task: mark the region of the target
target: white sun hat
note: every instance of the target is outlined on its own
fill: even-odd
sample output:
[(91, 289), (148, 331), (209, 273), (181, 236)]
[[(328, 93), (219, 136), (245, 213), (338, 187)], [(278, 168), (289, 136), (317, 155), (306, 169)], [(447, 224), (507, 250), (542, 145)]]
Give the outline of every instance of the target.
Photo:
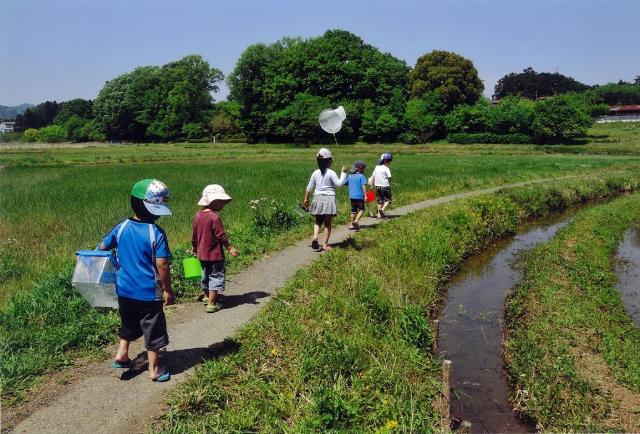
[(202, 193), (202, 196), (198, 203), (199, 206), (206, 206), (210, 205), (212, 201), (218, 200), (228, 202), (232, 200), (232, 199), (225, 191), (223, 187), (217, 184), (206, 185)]
[(317, 158), (326, 159), (332, 159), (332, 154), (330, 150), (326, 148), (322, 148), (318, 151), (317, 156)]

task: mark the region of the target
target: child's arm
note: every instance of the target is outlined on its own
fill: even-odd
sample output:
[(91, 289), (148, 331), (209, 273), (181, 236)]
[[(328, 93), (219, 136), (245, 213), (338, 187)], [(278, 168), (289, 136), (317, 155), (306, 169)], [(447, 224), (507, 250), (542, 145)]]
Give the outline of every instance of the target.
[(166, 305), (170, 305), (174, 303), (175, 299), (175, 296), (172, 290), (171, 284), (170, 267), (169, 258), (156, 258), (156, 266), (158, 273), (158, 275), (162, 283), (164, 294), (164, 301)]
[(316, 184), (314, 176), (315, 172), (311, 175), (311, 176), (310, 180), (307, 186), (304, 197), (303, 204), (306, 208), (308, 206), (309, 202), (309, 198), (311, 193), (315, 188)]
[(217, 240), (224, 245), (224, 246), (229, 252), (233, 257), (237, 257), (238, 253), (236, 249), (231, 245), (228, 239), (228, 236), (225, 231), (224, 226), (221, 219), (215, 219), (213, 227), (214, 235)]
[(233, 257), (237, 257), (239, 253), (238, 252), (235, 248), (234, 246), (227, 242), (225, 245), (225, 246), (228, 251)]

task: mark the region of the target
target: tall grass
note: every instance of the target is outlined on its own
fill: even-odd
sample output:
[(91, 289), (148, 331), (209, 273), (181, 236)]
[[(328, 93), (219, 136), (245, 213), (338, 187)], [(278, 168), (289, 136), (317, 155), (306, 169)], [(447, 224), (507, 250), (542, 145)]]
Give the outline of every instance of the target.
[(298, 274), (236, 338), (234, 353), (202, 364), (186, 383), (171, 395), (169, 412), (155, 430), (166, 432), (272, 432), (276, 431), (385, 432), (395, 429), (402, 431), (433, 432), (439, 428), (439, 414), (434, 405), (440, 389), (439, 359), (429, 351), (432, 337), (428, 319), (441, 303), (443, 284), (467, 257), (496, 239), (514, 232), (520, 222), (550, 208), (551, 198), (564, 198), (567, 205), (618, 190), (621, 185), (638, 188), (640, 177), (634, 176), (612, 180), (596, 179), (558, 183), (538, 187), (542, 193), (534, 189), (515, 190), (424, 210), (359, 235), (344, 248), (335, 250)]
[[(9, 167), (0, 171), (0, 301), (10, 293), (28, 290), (31, 281), (39, 279), (72, 263), (74, 251), (81, 248), (92, 248), (107, 231), (130, 214), (128, 199), (131, 185), (140, 178), (151, 177), (166, 181), (171, 191), (171, 205), (175, 215), (160, 220), (159, 224), (167, 230), (172, 248), (189, 244), (192, 217), (202, 188), (209, 183), (221, 183), (234, 199), (223, 212), (223, 219), (233, 241), (240, 245), (241, 258), (230, 261), (231, 272), (243, 267), (264, 252), (275, 249), (306, 230), (306, 225), (280, 234), (259, 233), (253, 229), (249, 201), (262, 197), (280, 200), (291, 209), (300, 201), (309, 176), (314, 167), (314, 150), (292, 150), (265, 155), (264, 159), (223, 159), (215, 161), (179, 162), (58, 167)], [(639, 163), (621, 158), (587, 158), (543, 157), (535, 159), (519, 156), (454, 156), (411, 154), (396, 155), (392, 168), (395, 182), (401, 184), (394, 187), (394, 201), (398, 205), (450, 193), (534, 178), (633, 167), (638, 167)], [(351, 154), (342, 148), (336, 151), (336, 168), (350, 164), (357, 158), (364, 158), (372, 167), (377, 156), (371, 153)], [(339, 190), (341, 212), (337, 221), (345, 222), (348, 210), (346, 190)]]

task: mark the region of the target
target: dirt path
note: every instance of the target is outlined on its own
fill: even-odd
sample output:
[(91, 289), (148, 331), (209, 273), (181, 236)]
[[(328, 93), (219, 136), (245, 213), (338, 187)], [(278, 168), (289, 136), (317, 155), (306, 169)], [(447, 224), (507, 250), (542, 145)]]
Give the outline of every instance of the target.
[[(137, 375), (111, 369), (104, 363), (96, 363), (82, 369), (86, 376), (65, 388), (56, 398), (38, 403), (43, 406), (35, 409), (16, 426), (14, 432), (23, 433), (142, 433), (149, 421), (163, 413), (166, 392), (186, 379), (193, 367), (204, 360), (224, 354), (225, 350), (224, 339), (231, 337), (268, 302), (270, 297), (292, 277), (297, 270), (312, 263), (318, 255), (309, 248), (309, 240), (305, 239), (267, 257), (234, 277), (229, 283), (226, 292), (229, 307), (213, 315), (207, 315), (201, 304), (192, 303), (169, 307), (167, 311), (169, 332), (171, 341), (165, 356), (171, 369), (172, 379), (169, 383), (153, 383), (148, 378), (148, 372), (141, 370)], [(505, 185), (427, 200), (393, 210), (390, 216), (401, 216), (419, 210), (455, 200), (494, 192), (504, 189), (568, 178), (576, 178), (581, 176), (543, 179)], [(344, 225), (335, 229), (332, 236), (333, 243), (339, 243), (351, 236)], [(139, 354), (135, 361), (143, 362), (143, 347), (139, 341), (131, 345), (131, 356)], [(378, 225), (380, 220), (366, 218), (361, 221), (363, 227)]]

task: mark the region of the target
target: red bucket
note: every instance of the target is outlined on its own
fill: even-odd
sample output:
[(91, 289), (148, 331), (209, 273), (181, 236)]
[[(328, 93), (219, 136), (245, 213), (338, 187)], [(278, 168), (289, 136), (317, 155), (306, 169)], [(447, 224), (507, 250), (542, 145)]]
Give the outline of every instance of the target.
[(369, 190), (366, 194), (366, 202), (368, 203), (373, 202), (376, 198), (376, 196), (373, 190)]

